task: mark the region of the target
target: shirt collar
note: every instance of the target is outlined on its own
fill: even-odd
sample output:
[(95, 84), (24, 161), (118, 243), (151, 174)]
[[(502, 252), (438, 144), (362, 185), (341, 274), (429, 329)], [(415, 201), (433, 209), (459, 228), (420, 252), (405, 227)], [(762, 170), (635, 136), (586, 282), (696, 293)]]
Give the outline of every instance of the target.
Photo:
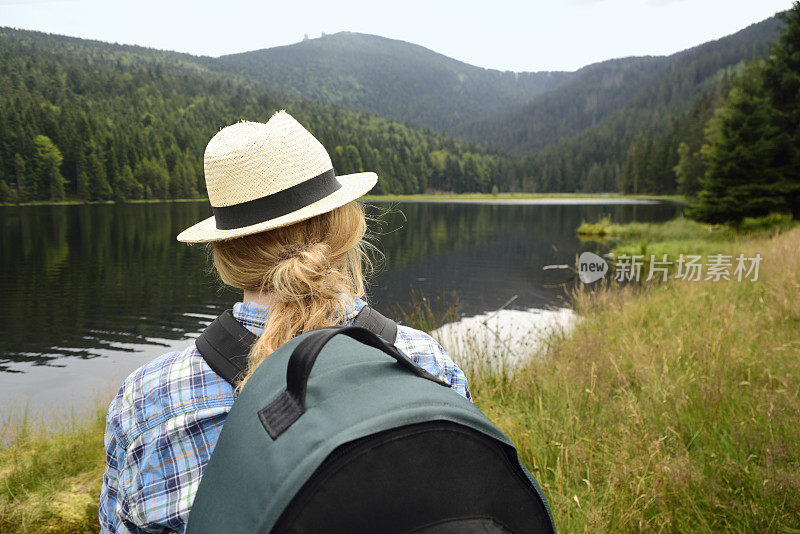
[[(234, 317), (256, 336), (260, 335), (269, 316), (269, 307), (265, 305), (250, 301), (234, 303), (233, 312)], [(344, 298), (345, 312), (338, 324), (345, 325), (350, 325), (355, 317), (363, 308), (367, 303), (359, 298)]]

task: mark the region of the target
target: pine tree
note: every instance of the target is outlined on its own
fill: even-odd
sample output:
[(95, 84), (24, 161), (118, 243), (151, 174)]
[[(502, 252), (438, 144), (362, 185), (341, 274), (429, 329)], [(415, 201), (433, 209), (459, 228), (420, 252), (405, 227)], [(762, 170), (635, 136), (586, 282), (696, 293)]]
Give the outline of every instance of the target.
[(135, 180), (133, 174), (131, 167), (128, 165), (124, 165), (119, 176), (114, 193), (116, 201), (123, 201), (131, 199), (138, 199), (142, 197), (142, 185)]
[(107, 179), (105, 167), (100, 160), (94, 151), (89, 156), (87, 161), (88, 187), (89, 196), (91, 200), (109, 200), (113, 197), (113, 193)]
[(787, 207), (792, 213), (795, 219), (800, 219), (800, 2), (795, 1), (791, 9), (778, 15), (786, 25), (778, 41), (772, 48), (770, 56), (766, 59), (763, 70), (765, 91), (773, 111), (772, 119), (778, 131), (774, 141), (776, 154), (773, 163), (785, 183), (781, 185), (785, 191)]
[(783, 207), (784, 201), (778, 184), (781, 180), (780, 174), (772, 166), (774, 147), (773, 140), (778, 133), (773, 123), (771, 109), (764, 95), (760, 64), (752, 64), (731, 91), (726, 103), (717, 109), (707, 128), (707, 139), (709, 144), (703, 146), (702, 152), (707, 168), (697, 201), (688, 212), (692, 217), (702, 221), (714, 223), (726, 222), (739, 223), (744, 217), (764, 215)]
[(584, 184), (584, 190), (587, 192), (598, 192), (603, 191), (603, 178), (601, 168), (595, 161), (591, 167)]
[(27, 192), (25, 188), (27, 181), (26, 169), (27, 165), (25, 160), (19, 153), (15, 153), (13, 165), (14, 165), (14, 175), (16, 183), (17, 199), (21, 201), (27, 200)]
[(0, 180), (0, 203), (11, 203), (15, 202), (14, 197), (15, 197), (15, 193), (10, 187), (5, 180)]
[(350, 166), (351, 172), (363, 172), (364, 169), (359, 151), (357, 147), (349, 143), (345, 149)]
[(35, 151), (34, 156), (34, 186), (37, 196), (40, 198), (48, 196), (50, 200), (62, 200), (64, 197), (64, 188), (65, 180), (60, 171), (60, 166), (63, 159), (62, 155), (58, 148), (54, 145), (50, 138), (44, 135), (39, 135), (34, 138)]
[(678, 155), (678, 162), (673, 169), (677, 180), (678, 190), (683, 196), (692, 197), (700, 190), (700, 181), (704, 173), (705, 168), (698, 152), (693, 152), (690, 147), (686, 142), (681, 142), (678, 147), (677, 151)]
[(800, 218), (800, 84), (800, 2), (794, 2), (792, 9), (783, 17), (787, 26), (768, 59), (750, 64), (732, 88), (725, 103), (717, 109), (706, 131), (707, 145), (703, 145), (702, 154), (707, 167), (697, 201), (688, 212), (692, 217), (709, 222), (731, 222), (737, 225), (744, 217), (764, 215), (773, 211), (790, 210), (795, 218)]
[(75, 190), (79, 198), (85, 201), (90, 200), (89, 181), (86, 171), (86, 157), (81, 153), (79, 153), (76, 158), (76, 186)]

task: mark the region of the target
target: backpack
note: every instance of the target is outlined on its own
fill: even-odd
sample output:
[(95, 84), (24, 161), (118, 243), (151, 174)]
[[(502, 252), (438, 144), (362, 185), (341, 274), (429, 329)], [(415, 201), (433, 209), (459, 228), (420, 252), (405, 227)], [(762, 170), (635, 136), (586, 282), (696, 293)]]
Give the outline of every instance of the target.
[[(393, 346), (397, 324), (370, 308), (365, 308), (368, 320), (356, 318), (353, 326), (320, 328), (295, 337), (272, 353), (255, 371), (233, 405), (202, 478), (190, 512), (186, 534), (227, 533), (406, 533), (429, 534), (472, 533), (555, 533), (555, 528), (547, 501), (538, 484), (518, 458), (513, 443), (470, 402)], [(234, 377), (241, 372), (253, 335), (227, 311), (212, 323), (195, 343), (211, 367), (224, 377)]]

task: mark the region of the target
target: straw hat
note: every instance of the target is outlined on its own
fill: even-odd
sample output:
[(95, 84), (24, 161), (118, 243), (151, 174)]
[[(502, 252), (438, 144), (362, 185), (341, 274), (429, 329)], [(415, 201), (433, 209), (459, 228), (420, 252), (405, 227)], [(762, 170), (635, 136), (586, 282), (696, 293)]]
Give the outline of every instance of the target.
[(204, 169), (208, 195), (214, 215), (186, 229), (177, 236), (178, 241), (189, 243), (210, 242), (244, 236), (292, 224), (332, 210), (360, 197), (369, 191), (377, 182), (377, 175), (371, 171), (336, 177), (329, 154), (319, 141), (288, 113), (280, 111), (273, 115), (267, 123), (241, 122), (222, 128), (208, 143), (204, 157)]

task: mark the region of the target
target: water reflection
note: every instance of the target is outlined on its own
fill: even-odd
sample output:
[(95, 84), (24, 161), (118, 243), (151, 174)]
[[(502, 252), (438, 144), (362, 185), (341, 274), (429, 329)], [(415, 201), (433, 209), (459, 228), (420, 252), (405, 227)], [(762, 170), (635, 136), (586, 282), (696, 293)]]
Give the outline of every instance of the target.
[(607, 215), (620, 222), (637, 220), (652, 221), (669, 220), (681, 211), (673, 204), (635, 205), (499, 205), (408, 203), (397, 206), (401, 211), (384, 214), (386, 233), (380, 237), (386, 255), (386, 267), (374, 278), (373, 299), (377, 306), (391, 307), (406, 302), (411, 291), (426, 295), (441, 296), (445, 306), (457, 300), (460, 312), (470, 315), (496, 309), (516, 295), (513, 308), (547, 307), (557, 303), (563, 296), (563, 290), (546, 286), (564, 279), (564, 272), (542, 270), (545, 265), (573, 263), (576, 255), (585, 250), (604, 252), (605, 248), (596, 243), (583, 243), (577, 238), (575, 230), (583, 220), (593, 221)]
[[(205, 248), (177, 243), (175, 234), (210, 214), (206, 203), (159, 203), (116, 205), (0, 207), (0, 371), (30, 371), (33, 365), (68, 365), (70, 358), (118, 355), (169, 346), (204, 327), (210, 319), (238, 298), (234, 292), (223, 289), (209, 271)], [(574, 205), (516, 206), (417, 203), (403, 204), (383, 216), (383, 221), (376, 229), (385, 258), (369, 289), (376, 306), (389, 311), (409, 305), (412, 292), (443, 297), (447, 303), (457, 300), (462, 313), (473, 314), (496, 308), (516, 293), (516, 307), (543, 307), (559, 298), (559, 291), (542, 285), (554, 278), (541, 270), (542, 265), (569, 262), (581, 250), (596, 250), (600, 245), (582, 245), (575, 235), (577, 224), (609, 214), (616, 220), (665, 220), (678, 213), (675, 205), (578, 206)], [(370, 209), (373, 216), (386, 210), (386, 204)]]

